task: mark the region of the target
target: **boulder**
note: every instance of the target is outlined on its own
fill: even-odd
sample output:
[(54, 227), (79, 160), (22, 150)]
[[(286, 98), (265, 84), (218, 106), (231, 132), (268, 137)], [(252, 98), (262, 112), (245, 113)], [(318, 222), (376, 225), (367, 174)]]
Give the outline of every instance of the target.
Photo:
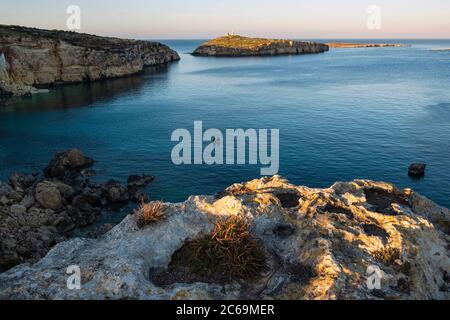
[(20, 204), (24, 206), (28, 209), (28, 208), (32, 207), (35, 202), (35, 200), (34, 196), (30, 195), (26, 195), (22, 200), (20, 203)]
[(14, 188), (18, 188), (25, 189), (33, 185), (36, 180), (36, 178), (32, 175), (28, 175), (21, 173), (19, 173), (15, 172), (17, 173), (12, 173), (9, 178), (10, 185), (14, 187)]
[(61, 182), (57, 181), (56, 181), (54, 182), (53, 182), (56, 186), (60, 193), (63, 198), (68, 199), (74, 194), (74, 189), (70, 186)]
[(62, 197), (57, 184), (48, 181), (44, 181), (44, 182), (37, 184), (36, 189), (35, 197), (38, 202), (43, 208), (48, 209), (52, 209), (56, 210), (62, 207)]
[(53, 223), (53, 224), (57, 229), (57, 231), (61, 233), (65, 233), (71, 231), (76, 228), (76, 226), (71, 218), (64, 212), (62, 212), (58, 217)]
[(91, 211), (93, 208), (87, 196), (83, 195), (78, 195), (73, 198), (71, 203), (73, 207), (77, 208), (83, 211)]
[(70, 150), (58, 153), (52, 158), (47, 166), (44, 170), (45, 176), (48, 178), (66, 178), (70, 175), (74, 173), (78, 173), (82, 170), (87, 168), (93, 165), (93, 159), (85, 156), (80, 150), (76, 149), (70, 149)]
[(67, 164), (69, 168), (80, 170), (90, 167), (93, 163), (92, 159), (85, 156), (84, 156), (82, 151), (78, 149), (72, 149), (67, 152)]
[(120, 182), (113, 180), (109, 181), (103, 185), (103, 188), (105, 196), (108, 200), (109, 201), (113, 203), (125, 202), (129, 200), (130, 196), (127, 188), (120, 184)]
[(422, 177), (425, 175), (426, 164), (422, 163), (414, 163), (409, 166), (408, 174), (409, 176), (417, 178)]
[(143, 174), (144, 175), (133, 175), (129, 176), (128, 181), (127, 179), (127, 184), (129, 188), (133, 188), (142, 187), (148, 184), (154, 180), (154, 177), (152, 176), (147, 175)]
[(132, 193), (130, 198), (131, 198), (132, 201), (138, 203), (147, 202), (149, 201), (149, 197), (146, 193), (139, 191), (135, 191), (137, 192)]

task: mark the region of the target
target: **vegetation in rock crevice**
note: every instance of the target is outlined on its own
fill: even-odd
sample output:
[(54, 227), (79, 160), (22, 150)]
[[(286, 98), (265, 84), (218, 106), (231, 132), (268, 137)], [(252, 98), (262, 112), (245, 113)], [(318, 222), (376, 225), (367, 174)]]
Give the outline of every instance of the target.
[(166, 211), (166, 207), (162, 202), (158, 201), (154, 201), (149, 203), (141, 203), (139, 207), (135, 211), (137, 218), (136, 225), (141, 229), (148, 225), (159, 222), (165, 218)]
[(266, 259), (264, 251), (260, 246), (258, 241), (250, 236), (249, 225), (243, 217), (234, 217), (219, 220), (215, 225), (214, 229), (210, 234), (195, 240), (187, 241), (182, 248), (175, 252), (172, 257), (172, 261), (167, 270), (153, 275), (152, 277), (155, 282), (162, 285), (178, 282), (189, 283), (197, 282), (218, 283), (228, 283), (234, 280), (254, 280), (266, 267)]

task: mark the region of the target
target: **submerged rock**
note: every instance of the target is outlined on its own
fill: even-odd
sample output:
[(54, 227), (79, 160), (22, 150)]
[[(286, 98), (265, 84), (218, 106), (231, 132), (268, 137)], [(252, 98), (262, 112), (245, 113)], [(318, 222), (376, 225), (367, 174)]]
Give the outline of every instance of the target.
[(313, 42), (306, 42), (290, 40), (267, 39), (243, 37), (236, 35), (227, 35), (209, 41), (203, 44), (194, 51), (192, 55), (203, 56), (234, 57), (247, 56), (265, 56), (293, 54), (302, 54), (321, 53), (329, 50), (329, 47), (325, 44)]
[(419, 178), (424, 176), (425, 174), (426, 164), (420, 163), (414, 163), (416, 164), (412, 164), (409, 166), (408, 175), (412, 177)]
[(38, 87), (45, 86), (50, 86), (61, 83), (68, 83), (101, 80), (103, 79), (121, 77), (141, 72), (147, 66), (152, 66), (180, 59), (178, 54), (168, 47), (158, 42), (143, 41), (103, 37), (79, 33), (12, 26), (0, 25), (0, 96), (23, 95), (28, 95), (39, 92)]
[(154, 178), (155, 177), (144, 174), (142, 175), (132, 175), (128, 178), (127, 183), (129, 188), (141, 187), (146, 185), (154, 180)]
[[(234, 185), (223, 192), (220, 197), (204, 196), (192, 196), (185, 203), (165, 204), (165, 219), (140, 229), (137, 225), (137, 216), (131, 215), (99, 239), (74, 239), (59, 244), (50, 251), (47, 256), (35, 264), (18, 266), (0, 275), (0, 299), (257, 299), (450, 299), (449, 284), (450, 261), (449, 252), (450, 240), (449, 236), (450, 212), (409, 189), (399, 190), (390, 184), (363, 180), (337, 183), (326, 189), (314, 189), (290, 184), (282, 178), (276, 176)], [(249, 231), (265, 254), (266, 268), (248, 280), (238, 279), (224, 283), (205, 277), (194, 277), (188, 271), (191, 266), (183, 266), (183, 260), (175, 260), (178, 252), (192, 240), (201, 239), (213, 230), (215, 221), (236, 216), (244, 218), (250, 226)], [(66, 269), (72, 265), (80, 266), (82, 281), (80, 290), (68, 290)], [(379, 270), (380, 287), (367, 286), (373, 276), (373, 270)]]

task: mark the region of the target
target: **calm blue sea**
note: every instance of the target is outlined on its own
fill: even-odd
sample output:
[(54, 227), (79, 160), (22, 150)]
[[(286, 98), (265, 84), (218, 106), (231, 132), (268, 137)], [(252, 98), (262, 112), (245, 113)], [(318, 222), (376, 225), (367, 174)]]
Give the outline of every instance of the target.
[[(202, 58), (189, 55), (202, 41), (163, 41), (181, 53), (182, 61), (166, 66), (150, 69), (143, 75), (89, 84), (72, 85), (54, 89), (50, 93), (1, 102), (0, 115), (0, 180), (5, 180), (11, 171), (33, 172), (42, 169), (57, 150), (78, 147), (97, 160), (95, 167), (100, 180), (114, 178), (123, 181), (131, 174), (147, 173), (158, 177), (148, 190), (150, 198), (171, 201), (182, 201), (192, 194), (213, 194), (234, 183), (260, 177), (260, 166), (174, 166), (170, 160), (171, 150), (175, 143), (170, 141), (172, 131), (178, 128), (193, 129), (194, 120), (202, 120), (205, 128), (280, 128), (280, 173), (294, 183), (315, 187), (327, 187), (336, 181), (363, 178), (393, 182), (401, 187), (411, 187), (442, 205), (450, 207), (450, 52), (430, 50), (450, 47), (450, 40), (420, 40), (390, 41), (409, 43), (411, 47), (391, 48), (337, 49), (324, 54), (313, 55), (245, 58)], [(413, 180), (407, 176), (408, 165), (414, 161), (429, 164), (425, 179)]]

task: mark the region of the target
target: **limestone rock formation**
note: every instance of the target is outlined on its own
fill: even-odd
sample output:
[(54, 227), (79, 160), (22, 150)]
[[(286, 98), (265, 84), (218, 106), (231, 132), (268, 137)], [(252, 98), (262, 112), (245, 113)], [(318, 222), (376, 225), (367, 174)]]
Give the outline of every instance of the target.
[[(409, 189), (399, 190), (390, 184), (363, 180), (337, 183), (326, 189), (315, 189), (292, 185), (280, 177), (276, 176), (234, 185), (217, 196), (192, 196), (184, 203), (166, 204), (165, 219), (140, 229), (135, 215), (130, 215), (100, 239), (75, 239), (59, 244), (37, 263), (20, 265), (0, 275), (0, 299), (239, 299), (450, 299), (450, 235), (450, 212)], [(211, 232), (217, 220), (240, 215), (249, 222), (250, 232), (265, 253), (266, 268), (251, 280), (237, 280), (221, 283), (212, 280), (194, 281), (180, 265), (177, 272), (162, 274), (174, 266), (174, 254), (186, 245), (187, 241), (198, 239)], [(79, 266), (81, 273), (81, 290), (67, 289), (67, 268), (73, 265)], [(380, 280), (379, 287), (373, 279), (375, 275)]]
[(264, 56), (296, 54), (321, 53), (329, 50), (328, 46), (322, 43), (287, 40), (268, 39), (243, 37), (236, 35), (229, 35), (217, 38), (203, 44), (194, 51), (192, 55), (203, 56), (234, 57), (247, 56)]
[[(139, 185), (126, 186), (115, 181), (111, 181), (100, 184), (90, 180), (92, 173), (89, 168), (93, 165), (94, 161), (77, 148), (55, 154), (42, 174), (28, 175), (21, 173), (11, 173), (8, 184), (0, 182), (0, 272), (5, 271), (21, 263), (28, 262), (35, 262), (41, 258), (56, 244), (70, 238), (75, 230), (92, 224), (97, 221), (103, 212), (110, 212), (110, 206), (115, 208), (125, 205), (131, 201), (145, 200), (147, 196), (142, 189), (154, 179), (147, 175), (133, 177), (130, 181), (136, 181), (140, 178)], [(100, 234), (108, 229), (104, 226), (96, 226), (96, 231), (86, 230), (89, 234)]]
[(102, 37), (85, 34), (71, 32), (43, 30), (32, 28), (0, 25), (0, 95), (22, 95), (36, 92), (38, 88), (50, 86), (56, 83), (67, 83), (99, 80), (109, 78), (120, 77), (141, 72), (144, 67), (160, 64), (180, 59), (177, 53), (163, 44), (156, 42), (141, 41)]

